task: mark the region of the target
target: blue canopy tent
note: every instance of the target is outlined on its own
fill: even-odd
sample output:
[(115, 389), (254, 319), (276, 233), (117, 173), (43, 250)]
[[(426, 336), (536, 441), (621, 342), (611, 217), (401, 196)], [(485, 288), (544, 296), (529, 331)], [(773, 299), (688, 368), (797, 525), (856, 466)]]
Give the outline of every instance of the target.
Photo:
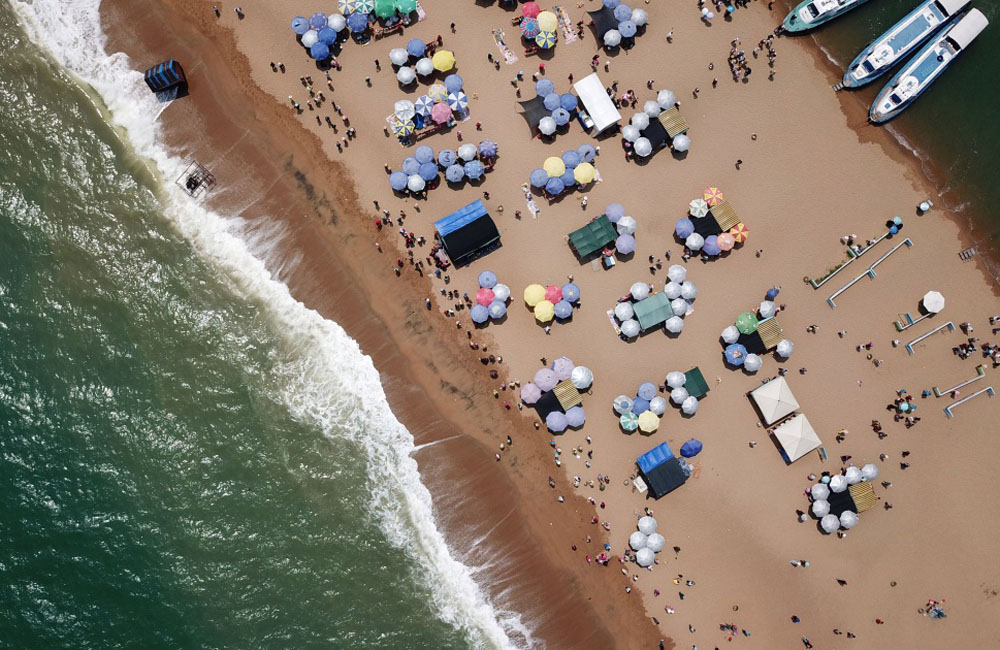
[(449, 257), (456, 266), (462, 266), (487, 253), (500, 245), (500, 233), (481, 200), (476, 200), (451, 214), (435, 222), (435, 228)]
[(652, 496), (657, 499), (675, 489), (686, 482), (687, 476), (667, 443), (663, 442), (638, 458), (637, 463), (642, 477), (646, 483)]

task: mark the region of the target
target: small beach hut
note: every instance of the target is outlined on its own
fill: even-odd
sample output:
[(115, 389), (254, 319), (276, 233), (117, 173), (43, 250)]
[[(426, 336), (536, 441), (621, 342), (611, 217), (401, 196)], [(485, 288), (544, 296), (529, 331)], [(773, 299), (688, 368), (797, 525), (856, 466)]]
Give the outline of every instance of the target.
[(170, 60), (156, 65), (145, 71), (144, 79), (150, 90), (156, 93), (168, 90), (175, 87), (183, 88), (187, 83), (186, 76), (180, 63), (171, 58)]
[(818, 437), (805, 415), (797, 414), (776, 427), (773, 434), (780, 445), (789, 463), (794, 462), (806, 454), (822, 445), (822, 441)]
[(582, 260), (616, 241), (618, 234), (607, 216), (602, 215), (584, 226), (570, 233), (569, 238), (570, 244), (578, 257)]
[(784, 378), (780, 376), (771, 380), (752, 391), (750, 395), (767, 425), (770, 425), (799, 409), (799, 404)]
[(500, 245), (500, 233), (481, 200), (476, 200), (451, 214), (435, 222), (435, 228), (449, 257), (456, 266), (462, 266), (487, 253)]
[(619, 123), (621, 115), (608, 95), (604, 84), (597, 73), (593, 73), (573, 84), (574, 89), (594, 125), (591, 134), (595, 136)]
[(686, 482), (687, 476), (667, 443), (665, 442), (658, 445), (638, 458), (637, 463), (642, 477), (649, 489), (650, 494), (657, 499), (672, 491)]

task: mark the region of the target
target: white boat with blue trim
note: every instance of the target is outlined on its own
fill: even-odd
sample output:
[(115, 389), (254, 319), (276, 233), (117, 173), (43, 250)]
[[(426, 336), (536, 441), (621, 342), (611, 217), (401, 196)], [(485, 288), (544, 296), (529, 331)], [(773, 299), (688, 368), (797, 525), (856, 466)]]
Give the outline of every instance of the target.
[(782, 24), (782, 29), (787, 32), (802, 32), (812, 29), (833, 19), (863, 4), (869, 0), (804, 0), (787, 15)]
[(891, 119), (903, 111), (939, 77), (988, 25), (988, 20), (979, 9), (973, 9), (963, 16), (953, 18), (942, 32), (922, 48), (892, 79), (881, 91), (871, 106), (869, 117), (872, 122), (881, 123)]
[(838, 90), (843, 87), (854, 88), (860, 87), (876, 79), (902, 60), (939, 30), (951, 19), (960, 13), (970, 4), (971, 0), (925, 0), (891, 28), (872, 42), (854, 59), (845, 72), (842, 83)]

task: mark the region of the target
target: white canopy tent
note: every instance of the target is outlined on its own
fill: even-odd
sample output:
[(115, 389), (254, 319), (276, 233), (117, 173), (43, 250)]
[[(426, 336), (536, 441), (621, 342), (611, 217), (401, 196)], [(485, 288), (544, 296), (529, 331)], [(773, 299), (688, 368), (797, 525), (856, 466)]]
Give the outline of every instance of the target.
[(811, 451), (821, 446), (822, 442), (818, 437), (805, 415), (797, 414), (774, 429), (774, 435), (783, 449), (790, 462), (794, 462)]
[(574, 84), (573, 87), (594, 124), (592, 135), (596, 135), (621, 121), (621, 115), (608, 95), (605, 86), (596, 73), (592, 73)]
[(792, 413), (798, 409), (799, 405), (784, 378), (780, 376), (751, 391), (751, 396), (764, 418), (766, 424), (771, 424)]

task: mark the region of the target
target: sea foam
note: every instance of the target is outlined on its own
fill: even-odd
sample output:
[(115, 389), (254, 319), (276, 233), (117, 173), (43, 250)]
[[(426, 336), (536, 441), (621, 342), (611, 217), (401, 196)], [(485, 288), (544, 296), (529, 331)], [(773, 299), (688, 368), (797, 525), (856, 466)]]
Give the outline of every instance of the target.
[(389, 542), (411, 555), (430, 587), (439, 618), (465, 632), (473, 648), (520, 648), (540, 645), (519, 615), (495, 609), (473, 578), (475, 570), (456, 561), (436, 525), (430, 493), (420, 480), (416, 461), (410, 456), (415, 447), (412, 436), (391, 412), (373, 363), (341, 327), (298, 302), (280, 280), (281, 269), (271, 272), (263, 258), (253, 255), (280, 237), (280, 231), (270, 231), (263, 241), (248, 241), (244, 220), (208, 211), (191, 199), (171, 181), (182, 173), (186, 162), (171, 155), (162, 144), (156, 121), (164, 108), (147, 89), (141, 76), (124, 53), (106, 54), (106, 37), (100, 27), (99, 0), (35, 0), (31, 3), (11, 1), (32, 41), (56, 59), (71, 75), (96, 92), (95, 103), (141, 159), (165, 180), (160, 187), (164, 214), (197, 251), (227, 275), (234, 290), (261, 306), (285, 340), (276, 390), (293, 417), (315, 424), (330, 436), (348, 436), (367, 453), (373, 503), (371, 508)]

